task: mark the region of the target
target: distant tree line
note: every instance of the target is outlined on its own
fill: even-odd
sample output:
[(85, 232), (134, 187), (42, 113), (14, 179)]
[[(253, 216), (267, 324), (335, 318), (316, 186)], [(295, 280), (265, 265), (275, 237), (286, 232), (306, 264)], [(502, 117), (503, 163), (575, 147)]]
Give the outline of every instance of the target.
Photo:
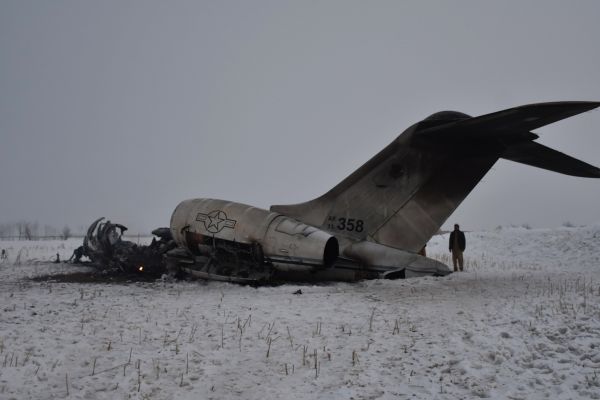
[(0, 223), (0, 239), (8, 239), (33, 240), (49, 238), (66, 240), (73, 236), (73, 230), (66, 224), (61, 230), (51, 225), (41, 225), (36, 221), (34, 222), (22, 220), (22, 221), (10, 223)]

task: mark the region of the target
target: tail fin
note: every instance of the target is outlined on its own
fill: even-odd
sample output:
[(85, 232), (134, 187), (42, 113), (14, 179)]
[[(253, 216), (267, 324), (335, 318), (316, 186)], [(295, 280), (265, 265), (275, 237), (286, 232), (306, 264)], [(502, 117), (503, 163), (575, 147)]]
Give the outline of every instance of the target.
[(271, 210), (296, 218), (308, 224), (357, 240), (367, 240), (393, 247), (416, 252), (430, 239), (500, 157), (574, 176), (600, 177), (600, 169), (533, 142), (537, 137), (529, 130), (599, 107), (600, 103), (584, 102), (561, 102), (526, 105), (473, 118), (461, 113), (448, 111), (435, 114), (409, 128), (388, 146), (335, 187), (317, 199), (301, 204), (272, 206)]

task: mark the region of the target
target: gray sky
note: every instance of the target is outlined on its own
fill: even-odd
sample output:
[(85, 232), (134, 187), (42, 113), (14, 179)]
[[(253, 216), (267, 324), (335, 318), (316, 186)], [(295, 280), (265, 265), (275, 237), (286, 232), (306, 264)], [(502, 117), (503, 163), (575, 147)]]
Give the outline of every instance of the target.
[[(4, 1), (0, 2), (0, 223), (26, 219), (57, 225), (87, 226), (97, 216), (106, 216), (141, 232), (168, 225), (171, 212), (180, 200), (195, 197), (222, 198), (262, 206), (301, 202), (323, 194), (377, 152), (410, 125), (439, 110), (451, 109), (478, 115), (532, 102), (566, 100), (600, 100), (600, 1), (411, 2), (407, 1), (156, 1)], [(600, 180), (574, 178), (500, 160), (446, 224), (458, 221), (466, 229), (491, 228), (514, 223), (551, 228), (567, 221), (579, 224), (600, 222)], [(539, 142), (600, 167), (600, 111), (593, 111), (538, 130)]]

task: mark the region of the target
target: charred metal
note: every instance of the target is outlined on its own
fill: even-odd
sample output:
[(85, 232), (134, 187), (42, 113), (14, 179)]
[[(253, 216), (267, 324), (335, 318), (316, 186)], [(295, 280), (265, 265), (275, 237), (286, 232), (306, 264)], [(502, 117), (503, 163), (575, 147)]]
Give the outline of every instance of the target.
[[(151, 233), (155, 236), (150, 245), (142, 245), (123, 239), (123, 235), (127, 227), (99, 218), (91, 224), (83, 241), (83, 245), (75, 250), (70, 260), (75, 263), (87, 263), (104, 273), (111, 274), (144, 274), (159, 277), (166, 272), (163, 256), (167, 252), (176, 247), (170, 232), (169, 228), (157, 228)], [(84, 256), (88, 258), (87, 262), (81, 260)]]

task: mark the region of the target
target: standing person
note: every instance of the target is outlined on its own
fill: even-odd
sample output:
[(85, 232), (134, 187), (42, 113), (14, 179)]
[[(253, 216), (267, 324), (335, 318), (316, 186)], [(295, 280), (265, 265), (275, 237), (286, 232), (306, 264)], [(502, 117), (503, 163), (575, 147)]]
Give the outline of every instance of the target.
[(464, 233), (459, 229), (459, 225), (455, 223), (454, 227), (454, 231), (450, 234), (449, 243), (449, 250), (452, 254), (452, 258), (454, 270), (456, 272), (458, 271), (457, 266), (457, 262), (461, 272), (463, 270), (463, 264), (464, 262), (463, 257), (463, 253), (466, 247), (466, 241)]

